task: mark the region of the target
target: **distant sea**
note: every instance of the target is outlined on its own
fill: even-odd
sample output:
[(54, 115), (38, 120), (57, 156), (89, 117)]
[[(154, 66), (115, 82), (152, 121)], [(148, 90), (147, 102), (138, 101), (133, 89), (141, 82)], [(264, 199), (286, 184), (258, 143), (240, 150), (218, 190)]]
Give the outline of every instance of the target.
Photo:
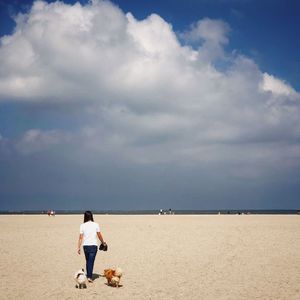
[[(253, 210), (248, 210), (172, 210), (171, 213), (178, 215), (213, 215), (220, 214), (224, 215), (237, 214), (267, 214), (269, 215), (274, 214), (279, 215), (277, 214), (282, 214), (286, 215), (290, 214), (294, 215), (296, 214), (300, 214), (300, 210)], [(159, 212), (159, 210), (93, 210), (93, 214), (98, 214), (121, 215), (157, 215)], [(8, 210), (4, 211), (0, 211), (1, 215), (11, 215), (15, 214), (20, 215), (34, 214), (38, 215), (47, 214), (47, 210), (43, 211), (39, 210)], [(82, 214), (85, 212), (82, 210), (56, 210), (54, 214), (61, 215), (73, 215)], [(170, 210), (165, 210), (162, 214), (170, 214)]]

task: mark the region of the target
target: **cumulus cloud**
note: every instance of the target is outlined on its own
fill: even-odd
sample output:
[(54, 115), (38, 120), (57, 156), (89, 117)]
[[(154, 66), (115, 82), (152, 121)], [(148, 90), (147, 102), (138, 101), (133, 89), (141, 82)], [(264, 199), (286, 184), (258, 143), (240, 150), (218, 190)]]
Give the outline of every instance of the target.
[(230, 26), (226, 23), (221, 20), (214, 20), (207, 18), (205, 18), (195, 23), (190, 26), (190, 29), (180, 34), (181, 38), (187, 42), (200, 45), (198, 49), (198, 55), (202, 61), (206, 61), (210, 63), (214, 60), (222, 58), (224, 59), (225, 56), (223, 47), (229, 42), (228, 36), (230, 31)]
[(214, 44), (228, 44), (228, 33), (230, 29), (228, 24), (220, 20), (213, 20), (208, 18), (204, 18), (206, 19), (200, 20), (196, 23), (191, 25), (190, 30), (185, 32), (182, 36), (187, 40), (195, 42), (199, 41), (203, 41), (210, 42)]
[(268, 91), (274, 94), (275, 95), (282, 96), (289, 96), (296, 95), (296, 92), (291, 86), (287, 84), (283, 81), (273, 76), (268, 74), (269, 73), (264, 73), (263, 75), (263, 79), (261, 83), (261, 87), (263, 91)]
[[(98, 160), (106, 155), (137, 163), (154, 163), (171, 162), (177, 164), (196, 164), (228, 162), (239, 165), (273, 164), (275, 160), (288, 155), (300, 138), (299, 125), (299, 94), (287, 83), (269, 74), (261, 72), (258, 65), (248, 57), (225, 52), (224, 48), (229, 42), (230, 25), (220, 20), (202, 19), (180, 35), (186, 42), (182, 45), (171, 25), (155, 13), (142, 20), (138, 20), (130, 13), (125, 14), (112, 3), (105, 1), (95, 1), (83, 6), (79, 4), (71, 5), (60, 2), (49, 3), (36, 1), (28, 13), (17, 16), (14, 33), (1, 38), (0, 57), (0, 101), (6, 101), (45, 105), (52, 104), (70, 106), (77, 105), (85, 121), (84, 127), (65, 133), (60, 127), (53, 131), (43, 131), (38, 128), (27, 131), (15, 142), (15, 149), (21, 153), (28, 154), (69, 143), (78, 146), (70, 150), (88, 157), (87, 153), (98, 153)], [(221, 59), (226, 63), (226, 68), (220, 71), (216, 66)], [(279, 147), (274, 151), (274, 144)]]

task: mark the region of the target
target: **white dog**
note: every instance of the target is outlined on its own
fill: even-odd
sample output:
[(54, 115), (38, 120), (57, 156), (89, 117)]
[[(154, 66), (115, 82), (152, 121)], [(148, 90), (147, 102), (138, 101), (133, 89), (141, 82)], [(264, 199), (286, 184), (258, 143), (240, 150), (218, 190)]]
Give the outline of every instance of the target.
[(77, 284), (76, 283), (76, 287), (80, 289), (82, 288), (86, 288), (87, 286), (86, 287), (87, 278), (84, 272), (84, 269), (82, 269), (78, 271), (74, 274), (74, 278)]

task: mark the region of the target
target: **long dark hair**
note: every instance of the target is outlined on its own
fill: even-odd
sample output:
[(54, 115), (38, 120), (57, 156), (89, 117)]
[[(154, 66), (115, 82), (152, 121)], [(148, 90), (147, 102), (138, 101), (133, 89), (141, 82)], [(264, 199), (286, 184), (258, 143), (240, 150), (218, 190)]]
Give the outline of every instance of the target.
[(85, 211), (84, 216), (84, 223), (89, 221), (93, 221), (94, 223), (93, 215), (91, 211)]

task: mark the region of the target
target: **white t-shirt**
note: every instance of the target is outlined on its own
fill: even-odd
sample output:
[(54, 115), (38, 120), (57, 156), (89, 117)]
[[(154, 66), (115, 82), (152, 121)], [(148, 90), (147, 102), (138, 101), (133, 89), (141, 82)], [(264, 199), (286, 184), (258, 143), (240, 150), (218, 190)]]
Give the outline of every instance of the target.
[(94, 245), (98, 245), (97, 242), (97, 232), (100, 232), (99, 224), (91, 221), (89, 221), (80, 225), (80, 234), (83, 234), (83, 246)]

